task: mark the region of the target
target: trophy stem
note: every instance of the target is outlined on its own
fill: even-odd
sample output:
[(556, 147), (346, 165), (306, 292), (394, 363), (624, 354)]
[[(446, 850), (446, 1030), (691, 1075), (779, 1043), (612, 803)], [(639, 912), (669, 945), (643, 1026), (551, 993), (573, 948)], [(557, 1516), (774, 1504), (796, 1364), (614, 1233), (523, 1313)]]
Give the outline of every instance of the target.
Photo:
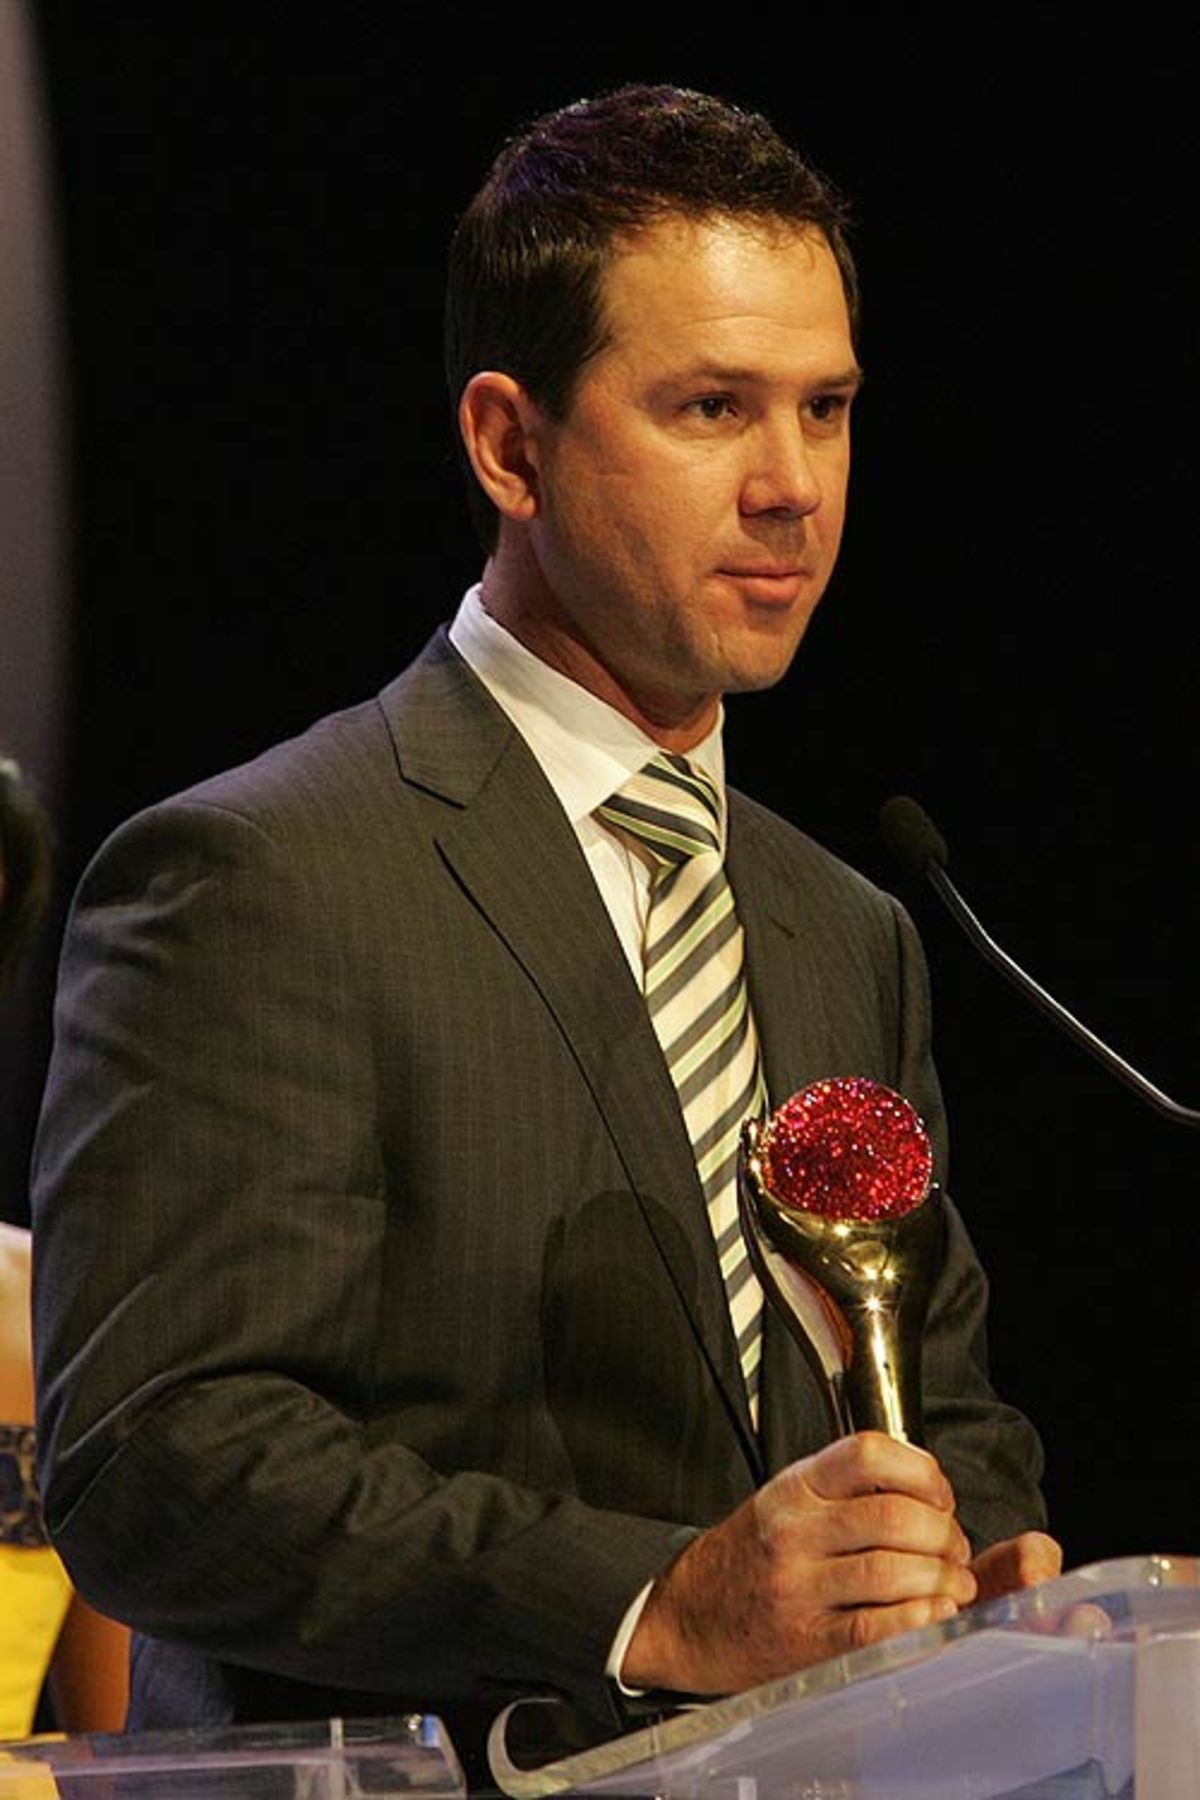
[(906, 1442), (922, 1445), (921, 1344), (932, 1279), (941, 1261), (944, 1219), (939, 1188), (933, 1183), (919, 1204), (899, 1216), (863, 1219), (822, 1216), (778, 1201), (766, 1183), (761, 1152), (762, 1126), (745, 1129), (739, 1160), (739, 1211), (745, 1241), (764, 1292), (805, 1354), (821, 1386), (835, 1434), (874, 1429)]
[(857, 1353), (847, 1372), (846, 1383), (855, 1391), (848, 1398), (848, 1410), (852, 1418), (906, 1442), (920, 1440), (918, 1419), (913, 1416), (919, 1405), (919, 1398), (910, 1391), (905, 1402), (902, 1389), (896, 1314), (867, 1306), (859, 1314), (859, 1330), (855, 1333)]

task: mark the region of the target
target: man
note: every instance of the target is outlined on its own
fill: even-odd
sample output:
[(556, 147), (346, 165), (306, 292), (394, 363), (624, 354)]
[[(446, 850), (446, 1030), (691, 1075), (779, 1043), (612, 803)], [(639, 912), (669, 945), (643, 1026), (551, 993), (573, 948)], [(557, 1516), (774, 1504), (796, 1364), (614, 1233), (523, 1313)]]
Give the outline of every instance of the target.
[[(86, 1593), (139, 1628), (132, 1720), (141, 1725), (421, 1708), (439, 1711), (471, 1761), (481, 1725), (514, 1693), (562, 1695), (586, 1731), (619, 1732), (643, 1705), (738, 1689), (1056, 1571), (1058, 1548), (1041, 1534), (1037, 1440), (985, 1380), (983, 1278), (953, 1207), (923, 1351), (929, 1453), (871, 1433), (830, 1444), (820, 1395), (787, 1332), (763, 1311), (728, 1225), (730, 1147), (742, 1116), (830, 1073), (862, 1073), (904, 1091), (944, 1149), (920, 952), (901, 909), (789, 827), (722, 786), (719, 697), (781, 678), (833, 568), (842, 527), (856, 364), (853, 272), (837, 200), (760, 119), (676, 89), (631, 89), (544, 119), (503, 153), (455, 238), (446, 326), (450, 377), (489, 553), (481, 584), (419, 660), (375, 701), (128, 823), (84, 877), (64, 951), (57, 1035), (37, 1153), (38, 1308), (46, 1508), (63, 1555)], [(647, 839), (646, 781), (690, 804), (704, 846), (671, 825)], [(697, 906), (661, 925), (698, 868)]]

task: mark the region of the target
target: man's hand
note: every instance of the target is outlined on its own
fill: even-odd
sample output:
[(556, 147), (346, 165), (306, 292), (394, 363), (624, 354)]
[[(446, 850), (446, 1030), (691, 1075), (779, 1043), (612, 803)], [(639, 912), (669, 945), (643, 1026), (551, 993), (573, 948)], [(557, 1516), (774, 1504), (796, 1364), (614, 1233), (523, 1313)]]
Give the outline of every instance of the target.
[(966, 1538), (955, 1520), (953, 1492), (933, 1456), (880, 1433), (863, 1433), (842, 1439), (783, 1471), (721, 1523), (692, 1541), (655, 1583), (626, 1653), (620, 1677), (630, 1686), (706, 1694), (740, 1691), (836, 1655), (948, 1617), (977, 1597)]
[(973, 1559), (970, 1566), (978, 1583), (978, 1599), (987, 1600), (1050, 1580), (1062, 1572), (1062, 1549), (1055, 1540), (1044, 1533), (1032, 1531), (992, 1545)]

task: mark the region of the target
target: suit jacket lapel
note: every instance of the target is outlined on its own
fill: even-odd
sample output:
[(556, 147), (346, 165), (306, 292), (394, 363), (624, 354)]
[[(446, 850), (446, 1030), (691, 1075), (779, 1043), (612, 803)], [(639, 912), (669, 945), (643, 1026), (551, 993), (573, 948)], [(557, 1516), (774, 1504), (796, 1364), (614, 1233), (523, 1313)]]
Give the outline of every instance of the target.
[(762, 827), (754, 809), (740, 796), (731, 792), (727, 864), (745, 934), (748, 984), (762, 1051), (772, 1110), (809, 1082), (843, 1071), (829, 1067), (829, 1057), (836, 1055), (827, 996), (813, 934), (804, 915), (804, 898), (780, 865), (769, 834)]
[[(403, 777), (450, 803), (436, 836), (441, 853), (518, 961), (557, 1020), (594, 1098), (753, 1470), (762, 1466), (749, 1420), (724, 1289), (682, 1115), (646, 1009), (570, 823), (521, 737), (440, 633), (418, 662), (381, 696), (397, 747)], [(664, 1208), (683, 1234), (663, 1232), (647, 1199)]]
[[(804, 898), (779, 864), (770, 835), (761, 825), (756, 808), (731, 791), (727, 865), (745, 935), (748, 985), (762, 1052), (771, 1111), (812, 1081), (845, 1071), (831, 1067), (830, 1059), (836, 1055), (829, 1005), (813, 934), (804, 917)], [(811, 1452), (828, 1438), (828, 1417), (823, 1390), (790, 1330), (769, 1304), (764, 1324), (760, 1441), (768, 1474)]]

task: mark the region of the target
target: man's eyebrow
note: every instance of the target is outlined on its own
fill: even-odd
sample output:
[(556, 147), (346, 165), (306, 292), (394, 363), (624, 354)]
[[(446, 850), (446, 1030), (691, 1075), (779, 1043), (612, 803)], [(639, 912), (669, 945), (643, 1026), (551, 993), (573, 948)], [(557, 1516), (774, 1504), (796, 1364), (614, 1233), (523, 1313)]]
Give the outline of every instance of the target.
[[(672, 378), (682, 384), (711, 383), (715, 385), (740, 385), (764, 380), (764, 372), (761, 368), (720, 364), (700, 363)], [(819, 377), (812, 385), (821, 389), (859, 389), (866, 378), (863, 369), (856, 363), (840, 371)]]

